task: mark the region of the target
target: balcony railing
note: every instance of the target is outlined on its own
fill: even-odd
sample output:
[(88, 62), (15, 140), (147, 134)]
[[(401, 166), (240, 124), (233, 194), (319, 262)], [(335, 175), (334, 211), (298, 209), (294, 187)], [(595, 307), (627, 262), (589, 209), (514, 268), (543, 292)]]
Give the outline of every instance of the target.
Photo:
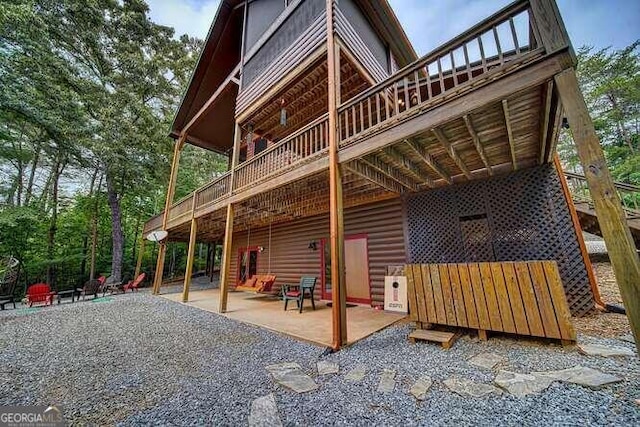
[(348, 145), (370, 131), (374, 131), (408, 117), (414, 112), (423, 111), (450, 98), (509, 71), (542, 55), (543, 51), (537, 29), (532, 24), (530, 2), (518, 2), (506, 8), (449, 42), (411, 64), (342, 105), (338, 111), (339, 138), (341, 147)]
[[(621, 201), (623, 208), (626, 213), (628, 218), (640, 218), (640, 187), (625, 183), (615, 182), (614, 184)], [(569, 172), (565, 172), (565, 174), (572, 197), (576, 203), (587, 203), (592, 206), (593, 202), (586, 178), (584, 175)]]
[(243, 189), (249, 186), (279, 174), (313, 158), (328, 150), (328, 117), (326, 113), (303, 128), (238, 166), (235, 171), (234, 184), (234, 191)]
[(196, 211), (206, 207), (228, 196), (230, 190), (231, 176), (231, 172), (227, 171), (223, 175), (196, 191)]

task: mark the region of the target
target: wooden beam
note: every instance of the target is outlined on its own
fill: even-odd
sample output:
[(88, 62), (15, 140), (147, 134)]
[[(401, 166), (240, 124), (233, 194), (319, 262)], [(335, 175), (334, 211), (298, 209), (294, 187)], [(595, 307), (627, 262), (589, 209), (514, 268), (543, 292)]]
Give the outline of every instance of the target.
[(414, 163), (393, 147), (388, 147), (382, 151), (383, 154), (389, 157), (392, 164), (396, 167), (400, 169), (406, 174), (413, 177), (416, 181), (420, 182), (420, 185), (424, 185), (431, 188), (435, 187), (434, 181), (428, 176), (421, 172), (421, 169)]
[(574, 69), (569, 69), (555, 76), (555, 81), (566, 114), (581, 163), (586, 177), (603, 238), (604, 238), (629, 321), (635, 338), (636, 347), (640, 352), (640, 259), (632, 236), (626, 221), (625, 213), (610, 173), (592, 121), (578, 84)]
[(448, 184), (452, 184), (453, 181), (451, 176), (440, 166), (437, 163), (425, 148), (421, 146), (418, 142), (411, 138), (405, 140), (405, 144), (425, 163), (448, 183)]
[(140, 239), (140, 244), (139, 251), (137, 259), (135, 271), (134, 275), (134, 279), (138, 277), (140, 273), (141, 269), (142, 262), (144, 254), (146, 242), (146, 239), (144, 233), (143, 234)]
[(502, 104), (505, 121), (506, 128), (507, 130), (508, 140), (513, 167), (513, 170), (517, 170), (517, 163), (515, 151), (515, 143), (511, 126), (509, 109), (508, 105), (508, 101), (506, 100), (502, 100)]
[(556, 153), (553, 158), (555, 168), (571, 218), (587, 273), (594, 300), (596, 304), (605, 309), (605, 304), (602, 300), (596, 280), (589, 255), (587, 250), (575, 205), (569, 189), (566, 177), (562, 168), (558, 154)]
[(225, 313), (227, 310), (227, 304), (229, 288), (232, 275), (230, 269), (232, 253), (232, 245), (234, 214), (234, 205), (228, 204), (227, 208), (224, 239), (221, 266), (220, 271), (220, 292), (218, 313)]
[(418, 190), (417, 184), (406, 176), (394, 169), (389, 165), (373, 155), (368, 156), (368, 157), (360, 159), (362, 163), (377, 171), (386, 177), (396, 182), (406, 189), (414, 192)]
[(548, 137), (550, 120), (552, 98), (553, 92), (553, 80), (547, 82), (543, 89), (543, 104), (544, 108), (540, 111), (542, 115), (541, 120), (542, 125), (540, 135), (540, 147), (539, 164), (542, 164), (544, 161), (549, 139)]
[(558, 142), (562, 124), (563, 108), (559, 98), (555, 110), (553, 125), (551, 132), (550, 140), (548, 144), (549, 146), (547, 149), (546, 162), (550, 162), (555, 153)]
[(345, 168), (351, 172), (383, 188), (389, 191), (400, 194), (404, 192), (403, 187), (399, 185), (395, 180), (392, 180), (359, 160), (355, 160), (346, 164), (345, 163)]
[(334, 26), (334, 0), (326, 0), (328, 84), (328, 138), (329, 142), (330, 232), (331, 273), (332, 281), (332, 326), (333, 336), (332, 349), (337, 350), (347, 343), (346, 304), (346, 282), (344, 255), (344, 234), (343, 211), (342, 182), (341, 170), (338, 160), (339, 141), (338, 128), (338, 116), (337, 107), (339, 102), (340, 80), (340, 47), (336, 44)]
[[(171, 206), (172, 206), (175, 193), (175, 189), (178, 172), (180, 154), (186, 138), (186, 134), (182, 134), (176, 142), (174, 146), (174, 150), (169, 181), (165, 203), (165, 208), (163, 213), (163, 217), (161, 230), (167, 230), (167, 226), (170, 215)], [(164, 267), (164, 263), (166, 248), (166, 244), (161, 244), (159, 248), (153, 287), (153, 294), (159, 294), (161, 285)]]
[(196, 197), (196, 193), (194, 192), (192, 200), (191, 220), (190, 229), (190, 235), (189, 239), (185, 273), (183, 288), (182, 302), (188, 302), (190, 283), (191, 285), (191, 278), (193, 271), (193, 263), (195, 255), (195, 247), (197, 239), (197, 221), (195, 217)]
[(468, 180), (471, 179), (471, 174), (467, 167), (457, 153), (455, 149), (449, 141), (441, 130), (437, 128), (430, 129), (441, 144), (445, 149), (448, 154)]
[(464, 115), (463, 120), (471, 137), (475, 147), (489, 175), (492, 176), (493, 172), (492, 168), (488, 161), (487, 157), (478, 135), (473, 126), (470, 115)]

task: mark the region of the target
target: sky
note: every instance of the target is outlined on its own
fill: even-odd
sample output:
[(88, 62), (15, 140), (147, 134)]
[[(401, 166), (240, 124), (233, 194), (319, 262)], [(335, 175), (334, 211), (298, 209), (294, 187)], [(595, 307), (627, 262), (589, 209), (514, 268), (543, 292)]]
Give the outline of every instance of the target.
[[(418, 54), (423, 55), (459, 34), (477, 22), (509, 4), (512, 0), (389, 0), (393, 8)], [(640, 38), (640, 0), (557, 0), (560, 11), (575, 49), (585, 45), (593, 46), (598, 49), (609, 47), (623, 48)], [(147, 0), (152, 21), (176, 28), (176, 35), (187, 34), (205, 39), (220, 0)]]

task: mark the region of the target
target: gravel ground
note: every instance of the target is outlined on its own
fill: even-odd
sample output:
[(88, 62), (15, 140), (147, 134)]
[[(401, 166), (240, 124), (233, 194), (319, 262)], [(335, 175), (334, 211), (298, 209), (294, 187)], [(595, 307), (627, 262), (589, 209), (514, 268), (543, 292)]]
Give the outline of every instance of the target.
[[(31, 312), (8, 310), (0, 314), (0, 405), (57, 403), (63, 406), (65, 417), (74, 424), (171, 425), (246, 425), (252, 400), (273, 391), (284, 425), (541, 425), (583, 425), (593, 424), (640, 425), (640, 406), (633, 401), (640, 398), (640, 362), (638, 358), (601, 358), (581, 355), (577, 351), (534, 340), (517, 340), (497, 337), (483, 343), (464, 336), (448, 352), (433, 344), (408, 344), (408, 324), (391, 327), (324, 359), (340, 363), (341, 374), (316, 377), (315, 364), (321, 357), (324, 349), (141, 292), (113, 297), (105, 302), (85, 302), (44, 308)], [(442, 381), (454, 375), (482, 382), (491, 382), (499, 368), (523, 372), (567, 368), (579, 364), (624, 377), (624, 382), (595, 391), (575, 385), (556, 383), (540, 395), (518, 398), (508, 395), (477, 399), (459, 396), (447, 390)], [(321, 385), (317, 391), (299, 395), (276, 385), (264, 369), (266, 365), (286, 361), (298, 362)], [(507, 361), (490, 371), (472, 366), (466, 360), (487, 350), (506, 356)], [(417, 402), (407, 391), (414, 380), (426, 372), (435, 380), (425, 402)], [(376, 391), (379, 375), (383, 368), (396, 369), (397, 386), (392, 394), (381, 394)], [(351, 384), (344, 382), (344, 373), (362, 362), (369, 368), (363, 383)], [(632, 348), (630, 343), (582, 336), (583, 341), (611, 342)]]

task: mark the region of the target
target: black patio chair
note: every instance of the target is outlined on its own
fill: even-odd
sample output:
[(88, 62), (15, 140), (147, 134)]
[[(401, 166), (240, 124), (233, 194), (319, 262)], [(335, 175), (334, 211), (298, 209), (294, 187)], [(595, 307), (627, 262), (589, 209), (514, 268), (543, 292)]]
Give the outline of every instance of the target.
[(93, 279), (95, 280), (90, 280), (86, 282), (82, 288), (77, 288), (76, 291), (78, 301), (81, 295), (84, 300), (87, 295), (93, 295), (94, 298), (98, 297), (98, 295), (101, 289), (102, 283), (99, 279)]
[(298, 285), (288, 285), (286, 284), (282, 286), (282, 296), (285, 303), (284, 308), (286, 312), (289, 299), (290, 300), (295, 300), (297, 304), (300, 313), (302, 313), (303, 305), (306, 293), (308, 292), (312, 304), (313, 310), (315, 310), (314, 291), (317, 278), (310, 276), (302, 276)]

